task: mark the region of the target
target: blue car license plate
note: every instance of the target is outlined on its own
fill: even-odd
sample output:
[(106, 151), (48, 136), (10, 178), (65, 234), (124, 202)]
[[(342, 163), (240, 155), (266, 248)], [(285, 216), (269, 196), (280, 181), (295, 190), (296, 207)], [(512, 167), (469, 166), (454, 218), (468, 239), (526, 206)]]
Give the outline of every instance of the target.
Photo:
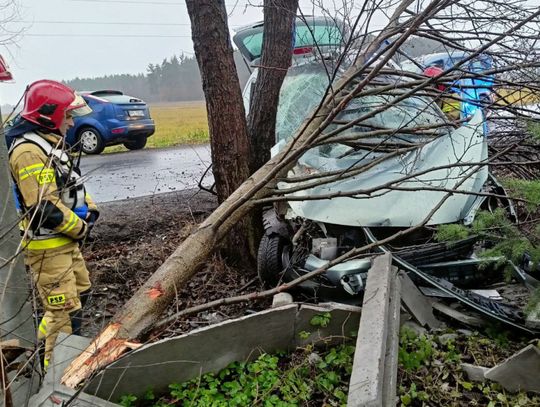
[(129, 110), (128, 113), (129, 116), (132, 117), (144, 117), (144, 110)]

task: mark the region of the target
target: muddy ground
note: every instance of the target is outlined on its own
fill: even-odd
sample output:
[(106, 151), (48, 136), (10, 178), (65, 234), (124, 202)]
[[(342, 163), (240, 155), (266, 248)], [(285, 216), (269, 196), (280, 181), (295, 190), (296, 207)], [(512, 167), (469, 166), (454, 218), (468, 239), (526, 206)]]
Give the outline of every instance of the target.
[[(93, 240), (82, 248), (93, 283), (92, 294), (86, 306), (83, 334), (92, 337), (105, 325), (116, 312), (192, 231), (217, 205), (214, 195), (197, 190), (186, 190), (177, 192), (100, 204), (101, 215), (92, 233)], [(226, 264), (219, 255), (214, 255), (179, 293), (165, 317), (179, 310), (220, 298), (249, 292), (260, 289), (255, 270), (246, 270)], [(241, 316), (267, 307), (271, 300), (252, 304), (229, 305), (225, 308), (212, 310), (182, 319), (165, 329), (152, 333), (152, 336), (166, 337), (177, 335), (195, 328), (218, 322), (226, 318)]]

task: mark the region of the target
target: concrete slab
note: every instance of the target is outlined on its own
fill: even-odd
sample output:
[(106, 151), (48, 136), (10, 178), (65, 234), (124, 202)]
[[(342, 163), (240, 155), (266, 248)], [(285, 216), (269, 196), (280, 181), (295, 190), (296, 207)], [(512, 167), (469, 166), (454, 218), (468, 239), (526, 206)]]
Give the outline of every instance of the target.
[[(21, 406), (26, 406), (31, 397), (37, 393), (39, 389), (39, 377), (36, 372), (33, 377), (28, 378), (23, 376), (14, 377), (16, 376), (16, 372), (12, 372), (8, 374), (8, 380), (11, 384), (9, 388), (10, 389), (13, 405), (14, 407)], [(3, 390), (0, 390), (0, 402), (4, 400)]]
[(411, 331), (412, 332), (417, 336), (425, 335), (427, 334), (427, 330), (414, 321), (407, 321), (403, 323), (402, 322), (401, 327), (402, 329)]
[(284, 292), (273, 295), (272, 308), (276, 308), (284, 305), (288, 305), (293, 303), (293, 298), (291, 294)]
[[(295, 328), (295, 347), (303, 347), (311, 343), (323, 343), (331, 345), (342, 343), (344, 339), (353, 337), (351, 336), (357, 333), (360, 318), (361, 308), (347, 305), (330, 303), (316, 305), (302, 304), (296, 319)], [(312, 326), (311, 321), (314, 316), (323, 314), (326, 313), (331, 313), (327, 326)], [(301, 332), (306, 332), (310, 333), (309, 337), (302, 339), (299, 334)]]
[(53, 355), (53, 358), (49, 366), (44, 379), (44, 385), (55, 385), (59, 383), (64, 371), (72, 360), (88, 347), (91, 342), (91, 338), (81, 337), (83, 336), (72, 335), (64, 333), (60, 333), (57, 340)]
[[(58, 384), (63, 372), (70, 362), (88, 346), (90, 339), (71, 335), (60, 334), (54, 356), (40, 392), (31, 399), (30, 407), (55, 406), (74, 398), (74, 405), (85, 407), (89, 406), (110, 407), (124, 394), (142, 395), (150, 386), (157, 392), (167, 389), (168, 384), (191, 379), (210, 371), (216, 372), (233, 361), (253, 359), (263, 352), (272, 352), (293, 349), (302, 344), (315, 343), (323, 339), (338, 342), (359, 326), (361, 308), (335, 303), (326, 303), (318, 306), (294, 304), (287, 305), (193, 331), (188, 334), (168, 339), (142, 347), (109, 366), (88, 384), (83, 393), (76, 394), (73, 390)], [(331, 314), (328, 325), (324, 327), (313, 327), (310, 323), (312, 316), (328, 312)], [(311, 336), (306, 340), (302, 340), (298, 333), (311, 327)]]
[(76, 407), (118, 407), (118, 404), (111, 403), (97, 397), (91, 396), (87, 394), (73, 390), (64, 386), (58, 386), (54, 391), (50, 385), (42, 386), (42, 390), (30, 400), (29, 407), (57, 407), (65, 405)]
[(482, 382), (486, 381), (485, 374), (489, 369), (489, 368), (481, 366), (478, 366), (466, 363), (462, 363), (461, 366), (462, 369), (465, 373), (470, 381), (477, 382)]
[(167, 339), (139, 348), (110, 365), (91, 381), (85, 391), (109, 401), (117, 401), (121, 395), (131, 393), (139, 396), (150, 387), (157, 393), (167, 391), (169, 383), (186, 381), (205, 373), (218, 371), (232, 362), (254, 359), (264, 352), (271, 352), (277, 350), (290, 350), (294, 342), (294, 327), (298, 304), (291, 305), (264, 311), (256, 314), (198, 329), (181, 336)]
[[(86, 388), (85, 392), (113, 402), (117, 401), (122, 394), (142, 395), (150, 386), (157, 393), (167, 390), (169, 383), (189, 380), (208, 372), (217, 372), (233, 361), (242, 361), (254, 359), (264, 352), (274, 352), (280, 350), (292, 350), (301, 344), (317, 342), (323, 338), (342, 341), (344, 333), (358, 326), (360, 308), (337, 304), (327, 304), (321, 306), (290, 304), (196, 330), (185, 335), (160, 341), (140, 348), (130, 353), (109, 366), (90, 382)], [(314, 328), (309, 322), (313, 316), (328, 311), (331, 315), (327, 326)], [(302, 330), (312, 333), (306, 341), (302, 340), (298, 334)]]
[(363, 406), (383, 406), (383, 390), (384, 376), (389, 373), (384, 371), (389, 331), (389, 318), (390, 300), (393, 285), (392, 280), (397, 279), (396, 270), (391, 267), (391, 254), (386, 254), (374, 258), (367, 280), (362, 309), (362, 315), (358, 332), (348, 397), (348, 407)]
[(53, 406), (57, 406), (73, 398), (73, 404), (69, 405), (85, 407), (90, 406), (106, 407), (115, 405), (83, 393), (79, 393), (58, 383), (65, 369), (74, 358), (87, 348), (92, 339), (70, 334), (60, 333), (55, 347), (52, 361), (48, 369), (39, 393), (30, 399), (29, 407)]
[(451, 318), (469, 326), (482, 327), (488, 323), (486, 321), (474, 315), (462, 312), (451, 307), (445, 304), (438, 302), (434, 302), (432, 305), (433, 309), (434, 309)]
[(540, 349), (534, 345), (529, 345), (503, 362), (488, 370), (485, 374), (486, 378), (498, 383), (507, 390), (512, 392), (516, 392), (521, 390), (531, 392), (540, 393)]
[(441, 323), (433, 314), (432, 301), (425, 297), (405, 272), (400, 272), (398, 275), (402, 287), (401, 294), (402, 303), (413, 318), (422, 326), (431, 329), (435, 329), (440, 327)]

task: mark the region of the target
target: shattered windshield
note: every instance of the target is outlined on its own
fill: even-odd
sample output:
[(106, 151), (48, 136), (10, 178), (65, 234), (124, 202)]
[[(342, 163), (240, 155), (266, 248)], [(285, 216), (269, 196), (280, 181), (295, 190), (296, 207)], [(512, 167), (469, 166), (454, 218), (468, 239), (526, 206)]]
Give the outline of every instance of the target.
[[(364, 155), (376, 146), (390, 148), (408, 147), (418, 143), (429, 141), (434, 136), (449, 131), (446, 122), (433, 106), (433, 102), (422, 97), (414, 96), (397, 101), (400, 93), (390, 95), (385, 94), (364, 96), (352, 100), (346, 108), (339, 115), (336, 120), (343, 123), (359, 122), (340, 132), (338, 137), (345, 139), (342, 143), (334, 143), (319, 147), (321, 155), (333, 158), (339, 158), (345, 155)], [(332, 124), (325, 132), (327, 134), (339, 128), (342, 124)], [(382, 135), (373, 135), (374, 131), (390, 129), (389, 133)], [(372, 114), (377, 111), (374, 115), (362, 121), (362, 117)]]
[[(317, 148), (319, 155), (330, 158), (340, 158), (347, 155), (365, 154), (365, 150), (370, 150), (373, 145), (384, 143), (387, 147), (392, 146), (398, 147), (426, 141), (427, 135), (447, 133), (449, 129), (443, 116), (430, 99), (419, 96), (411, 96), (399, 101), (400, 91), (393, 91), (392, 94), (378, 94), (362, 96), (352, 100), (336, 119), (339, 124), (332, 124), (324, 132), (328, 134), (344, 124), (359, 120), (348, 128), (340, 132), (339, 136), (344, 142), (324, 145)], [(321, 102), (329, 83), (327, 72), (321, 64), (313, 63), (297, 67), (291, 69), (283, 84), (281, 92), (276, 125), (277, 141), (286, 140), (294, 135), (304, 121)], [(374, 136), (371, 132), (383, 129), (395, 130), (384, 135)], [(373, 114), (365, 119), (361, 118)]]
[(285, 140), (293, 136), (300, 127), (302, 123), (320, 103), (330, 82), (327, 74), (322, 65), (318, 63), (312, 63), (291, 68), (284, 81), (281, 89), (277, 116), (276, 121), (276, 133), (277, 141)]

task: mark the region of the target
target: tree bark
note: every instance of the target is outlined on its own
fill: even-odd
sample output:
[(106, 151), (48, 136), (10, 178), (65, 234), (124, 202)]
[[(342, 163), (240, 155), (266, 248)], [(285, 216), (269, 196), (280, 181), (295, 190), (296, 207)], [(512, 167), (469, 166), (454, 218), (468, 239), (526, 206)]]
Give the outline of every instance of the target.
[(257, 79), (251, 92), (250, 110), (248, 120), (248, 126), (251, 145), (251, 154), (250, 167), (253, 173), (270, 159), (270, 150), (275, 143), (276, 118), (281, 86), (291, 64), (294, 26), (298, 4), (298, 0), (264, 0), (264, 22), (263, 47)]
[[(201, 75), (207, 110), (209, 126), (213, 174), (215, 179), (219, 204), (223, 202), (249, 177), (250, 146), (245, 116), (245, 111), (231, 44), (227, 20), (227, 14), (224, 0), (185, 0), (191, 23), (193, 44)], [(248, 266), (253, 266), (256, 258), (256, 222), (253, 215), (248, 215), (236, 226), (229, 233), (225, 250), (229, 256)]]
[(238, 78), (233, 56), (233, 50), (229, 35), (226, 8), (223, 0), (185, 0), (191, 22), (193, 44), (201, 75), (209, 122), (213, 168), (219, 203), (223, 202), (250, 175), (248, 163), (250, 149), (245, 118), (245, 112)]

